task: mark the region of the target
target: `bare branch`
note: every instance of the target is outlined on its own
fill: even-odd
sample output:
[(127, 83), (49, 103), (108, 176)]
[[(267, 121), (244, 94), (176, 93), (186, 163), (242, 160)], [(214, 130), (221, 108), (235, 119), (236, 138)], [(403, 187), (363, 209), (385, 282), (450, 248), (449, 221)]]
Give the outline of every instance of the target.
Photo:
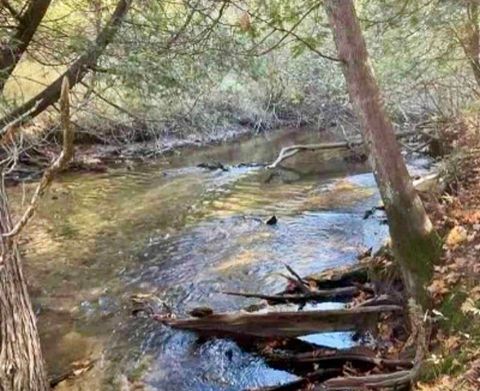
[(8, 0), (0, 0), (0, 4), (1, 4), (8, 10), (12, 17), (19, 21), (21, 20), (21, 16), (10, 3)]
[[(287, 147), (282, 148), (279, 155), (275, 161), (271, 164), (266, 167), (270, 169), (275, 168), (283, 161), (293, 156), (299, 152), (304, 151), (324, 150), (337, 149), (346, 149), (362, 145), (364, 140), (357, 138), (348, 141), (327, 143), (314, 144), (294, 145)], [(398, 138), (402, 138), (407, 137), (418, 134), (427, 135), (425, 136), (432, 137), (429, 134), (416, 130), (415, 131), (411, 131), (399, 133), (395, 136)]]
[(61, 124), (63, 128), (63, 148), (61, 153), (57, 159), (45, 170), (41, 180), (36, 189), (28, 206), (23, 215), (10, 232), (5, 233), (2, 236), (11, 238), (19, 234), (34, 214), (38, 204), (39, 200), (43, 195), (57, 174), (65, 168), (68, 162), (72, 159), (74, 152), (74, 132), (70, 121), (69, 82), (67, 77), (64, 77), (62, 84), (60, 101), (61, 105)]

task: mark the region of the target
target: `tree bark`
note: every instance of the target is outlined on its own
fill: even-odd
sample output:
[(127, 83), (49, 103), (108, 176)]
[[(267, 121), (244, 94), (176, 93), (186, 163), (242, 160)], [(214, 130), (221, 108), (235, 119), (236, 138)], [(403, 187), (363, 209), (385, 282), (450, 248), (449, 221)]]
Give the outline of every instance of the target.
[(21, 260), (17, 245), (17, 236), (33, 215), (38, 203), (39, 198), (43, 195), (56, 174), (65, 168), (74, 153), (73, 147), (74, 135), (70, 120), (69, 88), (68, 80), (64, 79), (62, 85), (61, 108), (61, 121), (63, 129), (63, 148), (61, 154), (45, 171), (36, 189), (29, 205), (22, 216), (14, 226), (10, 216), (8, 197), (4, 187), (3, 172), (0, 172), (0, 316), (0, 391), (46, 391), (50, 388), (48, 383), (39, 340), (35, 317), (27, 289), (26, 281), (23, 274)]
[(428, 304), (428, 296), (425, 288), (431, 277), (434, 263), (438, 258), (440, 249), (439, 239), (414, 188), (396, 140), (393, 126), (384, 109), (379, 88), (369, 61), (367, 49), (352, 0), (326, 0), (324, 4), (328, 15), (339, 57), (342, 61), (342, 69), (346, 80), (350, 98), (361, 123), (364, 140), (368, 150), (373, 171), (385, 206), (394, 253), (402, 271), (404, 281), (408, 294), (417, 299), (423, 306)]
[(194, 331), (200, 333), (208, 333), (216, 335), (243, 335), (261, 337), (294, 337), (323, 332), (347, 331), (368, 329), (372, 324), (376, 325), (380, 314), (395, 312), (402, 313), (403, 307), (395, 305), (359, 307), (350, 309), (283, 312), (251, 313), (242, 312), (232, 313), (216, 313), (200, 318), (176, 319), (152, 316), (165, 324), (175, 328)]
[(0, 269), (0, 391), (45, 391), (49, 389), (38, 336), (35, 317), (28, 293), (25, 278), (22, 272), (22, 265), (15, 239), (2, 236), (11, 230), (12, 226), (8, 209), (8, 202), (6, 198), (2, 183), (0, 193), (0, 244), (1, 248)]
[(16, 118), (22, 117), (24, 113), (31, 111), (28, 117), (25, 118), (23, 122), (35, 117), (51, 105), (57, 102), (60, 96), (62, 81), (66, 76), (72, 88), (83, 79), (91, 67), (95, 65), (98, 59), (108, 45), (112, 40), (128, 10), (132, 0), (119, 0), (115, 9), (110, 19), (107, 24), (98, 36), (90, 49), (73, 63), (62, 75), (40, 93), (0, 120), (0, 125), (4, 125)]
[(23, 14), (18, 16), (18, 25), (16, 31), (7, 44), (0, 46), (0, 92), (2, 92), (6, 82), (10, 76), (26, 50), (45, 15), (52, 0), (31, 0), (26, 10)]

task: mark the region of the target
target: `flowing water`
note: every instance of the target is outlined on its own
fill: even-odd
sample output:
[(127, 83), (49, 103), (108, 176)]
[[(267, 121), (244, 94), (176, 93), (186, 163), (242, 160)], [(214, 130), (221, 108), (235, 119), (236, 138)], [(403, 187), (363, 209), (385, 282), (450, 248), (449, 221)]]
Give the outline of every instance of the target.
[[(284, 280), (277, 274), (284, 271), (283, 261), (303, 275), (354, 262), (358, 253), (369, 247), (378, 247), (385, 238), (387, 229), (378, 216), (364, 220), (364, 212), (380, 202), (373, 178), (364, 164), (347, 164), (339, 152), (299, 154), (287, 163), (288, 169), (271, 170), (239, 163), (271, 161), (281, 147), (289, 144), (325, 141), (329, 136), (317, 132), (285, 130), (229, 144), (184, 150), (181, 154), (160, 159), (157, 163), (132, 168), (114, 168), (103, 174), (79, 174), (66, 176), (57, 182), (44, 200), (28, 232), (24, 248), (27, 271), (49, 370), (52, 375), (59, 375), (74, 361), (90, 358), (97, 359), (94, 369), (76, 381), (62, 383), (58, 389), (81, 390), (236, 390), (282, 382), (295, 378), (291, 374), (269, 368), (258, 358), (242, 351), (232, 342), (221, 340), (200, 341), (191, 333), (172, 330), (150, 320), (131, 316), (131, 294), (154, 294), (181, 316), (192, 307), (208, 305), (219, 311), (238, 309), (256, 301), (223, 295), (218, 291), (229, 290), (274, 293), (284, 288)], [(351, 343), (347, 333), (309, 336), (316, 342), (338, 346)], [(232, 167), (227, 171), (198, 168), (197, 163), (219, 161)], [(263, 222), (274, 213), (278, 218), (278, 224), (270, 227)], [(13, 190), (18, 203), (22, 197), (21, 187)]]

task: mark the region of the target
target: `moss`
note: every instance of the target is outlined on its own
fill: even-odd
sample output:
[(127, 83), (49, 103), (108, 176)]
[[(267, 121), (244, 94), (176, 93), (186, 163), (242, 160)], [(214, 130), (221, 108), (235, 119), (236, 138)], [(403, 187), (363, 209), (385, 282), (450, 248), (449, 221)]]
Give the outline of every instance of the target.
[(429, 299), (425, 288), (431, 280), (433, 273), (433, 266), (439, 258), (441, 253), (441, 240), (437, 233), (432, 230), (429, 234), (420, 236), (408, 235), (408, 240), (404, 240), (394, 245), (395, 257), (398, 260), (404, 274), (404, 280), (407, 290), (410, 295), (414, 295), (419, 302), (425, 307), (429, 307)]

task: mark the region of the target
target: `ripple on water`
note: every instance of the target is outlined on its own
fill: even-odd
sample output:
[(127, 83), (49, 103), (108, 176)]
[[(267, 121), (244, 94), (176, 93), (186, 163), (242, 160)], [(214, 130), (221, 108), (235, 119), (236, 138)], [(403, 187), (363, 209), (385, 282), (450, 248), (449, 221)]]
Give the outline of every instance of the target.
[[(242, 351), (232, 342), (214, 339), (203, 344), (191, 334), (172, 331), (146, 320), (130, 318), (129, 295), (139, 292), (155, 294), (181, 314), (193, 307), (208, 304), (219, 310), (238, 309), (254, 301), (218, 294), (221, 289), (273, 293), (283, 288), (284, 282), (277, 273), (284, 270), (283, 262), (290, 264), (302, 275), (334, 266), (352, 263), (361, 247), (379, 245), (387, 230), (374, 218), (363, 221), (363, 212), (378, 203), (372, 174), (351, 175), (343, 179), (347, 169), (364, 171), (365, 167), (349, 168), (339, 159), (328, 159), (320, 154), (306, 154), (293, 159), (288, 169), (273, 171), (249, 167), (234, 168), (226, 172), (201, 169), (195, 165), (208, 159), (237, 163), (249, 156), (256, 161), (269, 160), (277, 144), (315, 142), (317, 137), (289, 133), (287, 139), (250, 141), (182, 158), (173, 157), (171, 162), (128, 171), (119, 169), (105, 174), (90, 176), (72, 175), (55, 184), (51, 196), (45, 199), (29, 232), (30, 243), (26, 252), (30, 279), (40, 317), (39, 325), (45, 340), (45, 353), (52, 373), (56, 373), (72, 359), (60, 347), (87, 346), (93, 340), (97, 341), (102, 364), (90, 375), (103, 385), (91, 389), (114, 389), (129, 376), (143, 378), (153, 390), (233, 390), (282, 382), (293, 379), (292, 375), (268, 368), (261, 360)], [(351, 340), (349, 334), (313, 336), (315, 342), (339, 344)], [(263, 221), (274, 213), (279, 219), (277, 226), (266, 226)]]

